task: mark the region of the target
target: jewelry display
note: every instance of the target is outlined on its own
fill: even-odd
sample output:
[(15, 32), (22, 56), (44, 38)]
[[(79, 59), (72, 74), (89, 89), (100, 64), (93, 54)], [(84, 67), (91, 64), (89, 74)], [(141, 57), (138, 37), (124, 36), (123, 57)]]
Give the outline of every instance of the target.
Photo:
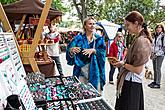
[(87, 101), (83, 103), (79, 103), (76, 105), (76, 109), (83, 110), (114, 110), (112, 109), (111, 108), (102, 98), (99, 98), (99, 99)]
[(21, 98), (17, 98), (21, 100), (22, 100), (22, 104), (26, 107), (22, 108), (20, 108), (16, 106), (16, 102), (15, 100), (10, 100), (10, 102), (8, 102), (5, 110), (25, 110), (24, 108), (26, 108), (26, 110), (38, 110), (37, 109), (35, 105), (35, 104), (25, 80), (24, 81), (24, 76), (26, 76), (25, 70), (24, 70), (20, 56), (14, 39), (13, 33), (9, 33), (3, 32), (5, 33), (0, 33), (0, 67), (1, 65), (0, 72), (0, 79), (3, 84), (3, 88), (5, 92), (6, 93), (2, 96), (6, 99), (9, 99), (6, 97), (12, 97), (11, 99), (13, 99), (13, 93), (14, 94), (15, 94)]
[(80, 81), (76, 78), (78, 77), (73, 76), (69, 76), (67, 77), (63, 77), (62, 80), (64, 83), (64, 85), (68, 85), (69, 82), (69, 84), (80, 83)]
[(25, 78), (25, 80), (26, 80), (28, 85), (31, 84), (38, 83), (45, 84), (45, 75), (40, 73), (41, 72), (38, 72), (34, 73), (28, 73)]
[(67, 93), (72, 100), (78, 100), (76, 101), (81, 100), (92, 98), (99, 97), (102, 95), (98, 92), (97, 91), (89, 82), (87, 85), (82, 83), (74, 83), (70, 82), (72, 83), (67, 83), (67, 85), (65, 85), (67, 89)]
[(46, 88), (45, 83), (45, 75), (38, 72), (36, 73), (28, 73), (26, 77), (25, 78), (26, 80), (31, 93), (34, 100), (35, 101), (45, 101), (46, 100), (46, 96), (45, 89)]
[(47, 105), (47, 110), (75, 110), (75, 108), (72, 102), (73, 101), (67, 100), (62, 100), (64, 101), (60, 101), (48, 102)]
[(50, 86), (50, 85), (54, 87), (54, 86), (61, 85), (63, 84), (62, 80), (60, 76), (56, 76), (54, 77), (47, 77), (45, 80), (46, 85), (49, 86)]
[(41, 85), (40, 83), (36, 83), (34, 84), (29, 84), (29, 88), (31, 92), (32, 96), (35, 102), (36, 101), (45, 101), (46, 100), (45, 91), (45, 85)]
[(10, 58), (10, 57), (9, 53), (6, 53), (0, 56), (0, 64)]

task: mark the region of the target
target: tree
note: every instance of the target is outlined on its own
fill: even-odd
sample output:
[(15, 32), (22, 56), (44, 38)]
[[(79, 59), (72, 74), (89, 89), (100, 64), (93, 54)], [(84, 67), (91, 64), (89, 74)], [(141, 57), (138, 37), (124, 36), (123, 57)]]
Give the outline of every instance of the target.
[[(155, 23), (161, 23), (159, 22), (165, 21), (165, 10), (163, 10), (160, 6), (160, 1), (158, 0), (157, 1), (153, 0), (128, 0), (122, 1), (124, 0), (118, 0), (120, 1), (108, 10), (110, 15), (109, 18), (109, 20), (118, 24), (123, 24), (124, 18), (126, 15), (127, 14), (131, 11), (135, 10), (140, 12), (144, 17), (145, 21), (148, 25), (151, 29), (152, 28), (157, 24)], [(129, 38), (127, 35), (126, 39), (127, 47), (131, 42), (133, 37), (129, 36)]]
[(88, 4), (89, 0), (85, 0), (87, 1), (83, 0), (77, 1), (78, 0), (73, 0), (73, 3), (77, 11), (79, 19), (80, 19), (82, 23), (83, 21), (83, 19), (87, 17), (87, 12), (86, 5)]
[(133, 10), (136, 10), (143, 14), (146, 21), (149, 25), (152, 25), (158, 22), (160, 22), (165, 21), (165, 10), (163, 10), (160, 6), (160, 0), (73, 0), (73, 3), (76, 8), (78, 15), (79, 18), (82, 22), (83, 20), (83, 19), (90, 15), (95, 16), (98, 20), (101, 19), (106, 19), (115, 23), (119, 24), (123, 24), (123, 20), (127, 13), (128, 13)]
[(19, 0), (0, 0), (1, 4), (8, 4), (13, 3)]
[[(78, 14), (78, 16), (82, 23), (84, 21), (82, 20), (88, 16), (93, 16), (98, 20), (104, 18), (106, 18), (106, 16), (104, 16), (106, 13), (107, 12), (104, 8), (106, 7), (105, 4), (104, 0), (78, 0), (80, 1), (76, 0), (73, 0), (72, 2), (76, 9)], [(114, 0), (105, 0), (108, 1), (109, 4), (107, 5), (114, 3), (111, 1), (116, 1)]]
[(51, 7), (55, 9), (59, 10), (63, 12), (67, 12), (69, 9), (69, 7), (64, 6), (61, 1), (62, 0), (52, 0), (52, 2)]
[(119, 3), (116, 3), (118, 4), (111, 8), (110, 8), (109, 12), (110, 16), (109, 20), (113, 21), (114, 22), (119, 24), (123, 24), (123, 20), (127, 13), (129, 13), (129, 12), (134, 10), (138, 11), (144, 16), (146, 23), (147, 23), (151, 26), (156, 23), (161, 22), (165, 20), (165, 10), (163, 10), (160, 6), (160, 0), (154, 1), (156, 0), (128, 0), (122, 1), (124, 0), (119, 0)]

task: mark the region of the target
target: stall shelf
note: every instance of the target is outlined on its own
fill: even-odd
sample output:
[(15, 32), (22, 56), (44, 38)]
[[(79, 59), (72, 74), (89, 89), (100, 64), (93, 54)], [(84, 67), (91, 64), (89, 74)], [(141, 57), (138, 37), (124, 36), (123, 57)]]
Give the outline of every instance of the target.
[[(41, 34), (43, 30), (43, 26), (45, 25), (45, 22), (47, 18), (53, 21), (61, 16), (62, 16), (62, 12), (59, 11), (55, 9), (50, 8), (52, 0), (46, 0), (46, 2), (44, 5), (41, 1), (37, 0), (21, 0), (23, 1), (19, 1), (13, 4), (5, 5), (3, 6), (6, 13), (9, 18), (9, 21), (13, 22), (15, 20), (21, 20), (21, 22), (19, 28), (19, 29), (16, 34), (18, 36), (16, 36), (17, 38), (20, 33), (20, 31), (23, 25), (23, 23), (27, 24), (27, 19), (30, 17), (35, 16), (35, 24), (38, 23), (35, 31), (33, 40), (32, 45), (31, 43), (29, 47), (27, 44), (23, 44), (19, 47), (24, 48), (21, 50), (24, 50), (29, 49), (26, 51), (22, 51), (20, 52), (23, 63), (25, 66), (30, 65), (33, 72), (37, 72), (40, 71), (40, 67), (37, 66), (44, 65), (44, 64), (48, 66), (48, 64), (52, 64), (50, 66), (54, 65), (53, 62), (54, 61), (47, 62), (49, 61), (43, 62), (37, 62), (35, 58), (34, 58), (36, 50), (37, 46), (38, 48), (38, 43), (40, 39)], [(45, 51), (44, 56), (47, 56), (46, 52)], [(52, 75), (54, 75), (53, 72)], [(53, 67), (52, 69), (54, 69)], [(28, 67), (29, 69), (29, 66)]]

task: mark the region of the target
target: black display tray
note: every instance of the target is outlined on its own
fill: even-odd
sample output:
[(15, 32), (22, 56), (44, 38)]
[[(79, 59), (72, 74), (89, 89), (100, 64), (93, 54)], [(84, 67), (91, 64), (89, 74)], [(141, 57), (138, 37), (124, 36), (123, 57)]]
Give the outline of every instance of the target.
[(48, 101), (46, 103), (47, 110), (76, 110), (75, 105), (74, 105), (72, 100), (70, 99), (62, 99), (64, 100), (52, 101), (54, 100)]
[(109, 106), (105, 100), (101, 97), (97, 97), (99, 98), (88, 99), (79, 101), (79, 102), (76, 103), (78, 104), (75, 104), (76, 109), (79, 110), (115, 110), (113, 108)]
[(46, 101), (34, 101), (37, 107), (38, 108), (42, 108), (43, 110), (47, 110)]

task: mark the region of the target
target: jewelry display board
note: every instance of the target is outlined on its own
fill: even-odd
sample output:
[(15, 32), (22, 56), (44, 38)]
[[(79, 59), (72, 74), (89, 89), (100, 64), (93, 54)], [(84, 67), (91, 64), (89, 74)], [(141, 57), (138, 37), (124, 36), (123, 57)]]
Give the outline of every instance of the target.
[(20, 97), (24, 105), (27, 110), (33, 110), (37, 109), (35, 105), (34, 101), (31, 95), (28, 87), (25, 80), (24, 79), (26, 75), (21, 59), (15, 42), (14, 38), (12, 33), (0, 33), (0, 80), (1, 86), (3, 93), (4, 94), (0, 94), (1, 101), (2, 100), (6, 100), (7, 97), (11, 95), (16, 94)]

